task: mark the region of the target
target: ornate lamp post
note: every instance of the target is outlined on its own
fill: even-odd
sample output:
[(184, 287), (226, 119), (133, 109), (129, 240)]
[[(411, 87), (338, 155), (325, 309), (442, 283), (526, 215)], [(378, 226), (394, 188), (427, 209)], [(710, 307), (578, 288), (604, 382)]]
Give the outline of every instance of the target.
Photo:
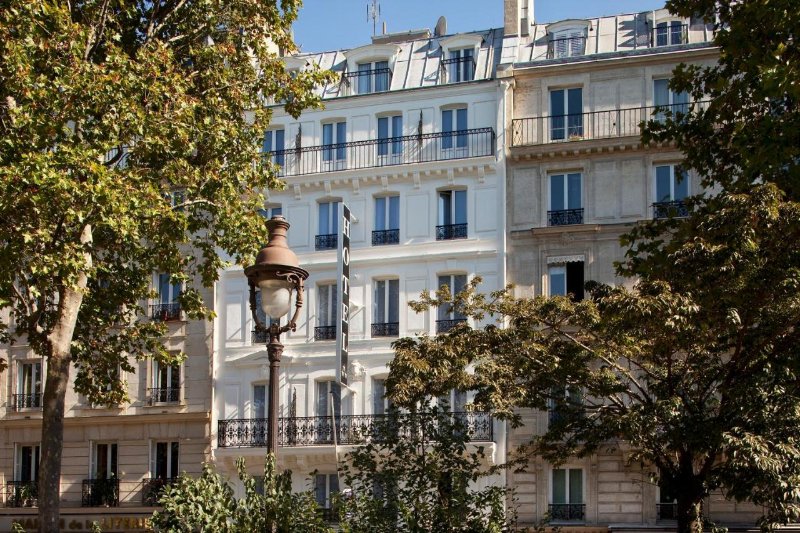
[[(280, 341), (281, 332), (296, 331), (296, 325), (303, 303), (303, 293), (304, 281), (308, 276), (308, 272), (300, 267), (296, 254), (287, 246), (286, 235), (290, 225), (283, 216), (275, 216), (266, 222), (269, 233), (269, 242), (257, 255), (255, 264), (246, 268), (244, 272), (248, 279), (249, 287), (250, 306), (257, 333), (267, 331), (269, 335), (267, 346), (270, 365), (267, 440), (267, 451), (277, 456), (278, 438), (277, 418), (280, 362), (284, 347)], [(266, 316), (277, 321), (264, 324), (258, 316), (256, 298), (256, 286), (260, 289), (262, 310)], [(286, 325), (280, 326), (278, 320), (290, 312), (292, 291), (296, 293), (294, 314)]]

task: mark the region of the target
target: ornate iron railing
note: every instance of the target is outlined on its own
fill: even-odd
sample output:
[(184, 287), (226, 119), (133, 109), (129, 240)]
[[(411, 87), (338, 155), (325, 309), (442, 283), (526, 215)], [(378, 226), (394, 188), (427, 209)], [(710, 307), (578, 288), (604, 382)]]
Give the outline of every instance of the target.
[(164, 303), (152, 304), (150, 307), (150, 315), (153, 320), (162, 321), (176, 321), (181, 319), (181, 307), (180, 303), (174, 302), (172, 303)]
[(466, 322), (466, 318), (455, 318), (457, 319), (436, 320), (436, 334), (446, 333), (453, 329), (456, 325)]
[(578, 209), (572, 209), (548, 211), (548, 226), (574, 225), (579, 224), (583, 224), (584, 208), (580, 208)]
[(571, 503), (567, 504), (549, 504), (549, 509), (550, 519), (553, 521), (581, 521), (585, 520), (585, 504)]
[(165, 388), (148, 388), (147, 391), (150, 405), (158, 403), (175, 403), (180, 401), (180, 388), (175, 388), (167, 387)]
[(455, 159), (491, 156), (495, 154), (495, 133), (491, 127), (447, 132), (428, 133), (383, 139), (373, 139), (335, 144), (313, 146), (282, 150), (264, 154), (264, 157), (285, 161), (279, 173), (283, 176), (304, 175), (309, 174), (430, 162)]
[(653, 204), (653, 215), (654, 219), (673, 218), (681, 218), (689, 216), (688, 206), (683, 201), (679, 200), (677, 201), (657, 202)]
[(442, 225), (436, 226), (436, 240), (449, 240), (467, 238), (467, 230), (468, 228), (466, 223), (462, 224), (458, 224)]
[(29, 481), (7, 481), (6, 486), (5, 503), (6, 507), (34, 507), (38, 505), (38, 482), (34, 480)]
[(677, 118), (693, 109), (696, 110), (705, 108), (707, 102), (625, 108), (560, 115), (531, 117), (512, 120), (512, 147), (531, 146), (565, 142), (637, 136), (641, 135), (641, 124), (649, 120), (665, 120), (668, 112)]
[(142, 504), (145, 506), (159, 506), (158, 501), (164, 489), (175, 483), (180, 478), (145, 478), (142, 482)]
[(387, 230), (376, 230), (372, 232), (372, 245), (374, 246), (395, 244), (399, 244), (399, 229), (391, 229)]
[(395, 337), (399, 335), (399, 322), (391, 322), (387, 323), (375, 323), (371, 324), (371, 337)]
[(656, 506), (657, 516), (657, 520), (677, 520), (677, 503), (657, 503)]
[[(356, 445), (381, 439), (387, 429), (398, 435), (411, 435), (414, 427), (430, 427), (436, 423), (430, 414), (404, 414), (390, 415), (343, 415), (336, 417), (337, 444)], [(333, 445), (333, 424), (330, 417), (290, 417), (278, 419), (278, 444), (283, 447)], [(218, 421), (218, 446), (223, 447), (266, 447), (267, 419), (230, 419)], [(461, 412), (449, 414), (467, 434), (472, 442), (493, 442), (493, 420), (490, 414), (485, 412)], [(431, 420), (419, 420), (426, 417)], [(413, 422), (411, 417), (418, 417)]]
[(96, 507), (100, 506), (109, 507), (115, 507), (119, 505), (119, 479), (111, 478), (113, 479), (84, 479), (82, 485), (82, 494), (81, 505), (84, 507)]
[(39, 392), (32, 393), (16, 394), (12, 395), (13, 405), (13, 410), (18, 411), (25, 409), (42, 409), (42, 393)]
[(585, 55), (586, 43), (586, 37), (582, 36), (578, 37), (571, 37), (552, 39), (548, 42), (547, 59), (555, 59), (581, 56)]
[(325, 250), (336, 249), (338, 245), (338, 234), (326, 234), (322, 235), (316, 235), (315, 240), (315, 250)]
[(314, 328), (314, 340), (336, 340), (336, 328), (335, 324), (330, 326), (318, 326)]
[(378, 68), (367, 70), (359, 70), (342, 74), (342, 81), (349, 89), (348, 94), (368, 94), (389, 91), (391, 86), (392, 71), (388, 68)]

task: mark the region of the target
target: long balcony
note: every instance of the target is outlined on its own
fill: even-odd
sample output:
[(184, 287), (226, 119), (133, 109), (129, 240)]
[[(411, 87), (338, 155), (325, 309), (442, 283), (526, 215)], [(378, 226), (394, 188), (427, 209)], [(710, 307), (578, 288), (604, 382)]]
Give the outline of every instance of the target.
[(681, 199), (676, 201), (669, 201), (653, 203), (653, 215), (654, 219), (675, 218), (684, 218), (689, 216), (688, 206)]
[[(355, 445), (378, 441), (388, 428), (400, 436), (411, 435), (412, 427), (430, 427), (436, 423), (434, 419), (409, 423), (411, 417), (425, 417), (426, 415), (398, 414), (400, 415), (344, 415), (336, 417), (336, 429), (337, 443), (344, 445)], [(294, 417), (278, 419), (278, 445), (284, 447), (315, 446), (333, 445), (334, 425), (330, 417)], [(267, 447), (267, 419), (230, 419), (218, 421), (218, 447)], [(493, 442), (493, 420), (490, 414), (485, 412), (462, 412), (450, 414), (467, 433), (472, 442)]]
[(82, 494), (81, 505), (84, 507), (117, 507), (119, 504), (119, 479), (111, 478), (113, 479), (84, 479), (82, 483)]
[(668, 111), (676, 118), (694, 108), (702, 108), (707, 102), (699, 102), (694, 104), (683, 104), (622, 108), (563, 115), (551, 115), (514, 119), (512, 123), (512, 147), (519, 147), (592, 140), (628, 137), (637, 137), (641, 135), (641, 124), (651, 119), (664, 120)]
[(551, 521), (585, 521), (585, 509), (586, 505), (581, 503), (569, 503), (567, 504), (550, 504), (548, 507)]
[(399, 322), (388, 322), (384, 323), (371, 323), (371, 337), (397, 337), (399, 334)]
[(31, 480), (31, 481), (6, 481), (5, 503), (6, 507), (34, 507), (38, 505), (38, 481)]
[(174, 303), (161, 303), (150, 305), (150, 315), (153, 321), (177, 321), (181, 319), (181, 307), (180, 303), (172, 302)]
[(142, 505), (147, 506), (157, 506), (162, 493), (165, 489), (177, 482), (178, 478), (145, 478), (142, 482)]
[(457, 159), (491, 156), (495, 154), (495, 133), (491, 127), (447, 132), (443, 132), (350, 142), (346, 143), (312, 146), (276, 151), (267, 155), (276, 161), (284, 161), (279, 174), (283, 176), (293, 176), (327, 172), (394, 166)]
[(36, 392), (34, 393), (30, 393), (16, 394), (12, 395), (13, 405), (13, 409), (16, 411), (20, 411), (26, 409), (42, 409), (42, 392)]

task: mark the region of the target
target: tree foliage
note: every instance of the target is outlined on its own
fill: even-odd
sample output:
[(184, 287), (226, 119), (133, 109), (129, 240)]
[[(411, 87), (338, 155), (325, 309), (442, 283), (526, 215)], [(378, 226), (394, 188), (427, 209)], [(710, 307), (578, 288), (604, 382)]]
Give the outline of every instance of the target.
[(483, 445), (470, 444), (468, 415), (452, 415), (438, 405), (404, 414), (392, 409), (384, 422), (377, 425), (372, 440), (348, 453), (343, 468), (345, 483), (349, 488), (349, 494), (340, 500), (340, 517), (342, 521), (342, 531), (354, 533), (380, 532), (437, 533), (470, 532), (474, 533), (507, 531), (515, 522), (514, 508), (506, 509), (509, 490), (495, 483), (479, 488), (480, 484), (490, 480), (489, 458)]
[(230, 485), (208, 464), (204, 465), (203, 472), (199, 479), (183, 476), (173, 485), (165, 489), (159, 500), (162, 510), (155, 512), (150, 523), (155, 532), (188, 533), (199, 531), (211, 531), (223, 533), (327, 533), (332, 531), (322, 521), (313, 494), (309, 492), (293, 493), (291, 483), (291, 471), (276, 474), (274, 456), (269, 455), (265, 463), (263, 493), (257, 492), (255, 479), (247, 473), (245, 459), (239, 458), (236, 463), (239, 481), (244, 485), (245, 496), (237, 501)]
[(186, 285), (178, 301), (187, 318), (211, 317), (198, 289), (211, 284), (224, 264), (219, 249), (238, 262), (250, 256), (266, 234), (256, 210), (263, 206), (263, 190), (281, 186), (271, 165), (258, 156), (263, 133), (270, 120), (270, 102), (281, 101), (292, 116), (320, 102), (311, 89), (329, 76), (316, 70), (295, 74), (288, 73), (278, 53), (294, 51), (290, 28), (297, 15), (300, 0), (182, 1), (127, 2), (104, 0), (69, 2), (6, 0), (0, 8), (0, 230), (0, 307), (11, 316), (1, 324), (2, 330), (26, 341), (34, 352), (47, 359), (40, 482), (40, 516), (43, 530), (56, 531), (65, 392), (71, 367), (76, 367), (75, 389), (96, 403), (119, 403), (128, 397), (116, 369), (132, 373), (131, 359), (150, 356), (167, 365), (184, 356), (169, 353), (158, 339), (166, 330), (161, 322), (136, 320), (147, 312), (141, 303), (153, 296), (150, 280), (154, 272), (167, 273), (173, 283)]

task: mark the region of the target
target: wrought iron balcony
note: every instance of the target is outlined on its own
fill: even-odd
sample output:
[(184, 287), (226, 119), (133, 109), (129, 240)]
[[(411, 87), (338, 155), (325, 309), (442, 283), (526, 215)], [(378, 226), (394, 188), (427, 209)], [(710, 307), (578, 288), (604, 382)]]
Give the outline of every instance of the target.
[(436, 226), (436, 240), (450, 240), (467, 238), (467, 223), (462, 224), (453, 224)]
[(548, 211), (548, 226), (574, 225), (579, 224), (583, 224), (584, 208), (580, 208), (578, 209), (572, 209)]
[(34, 507), (38, 505), (38, 481), (30, 480), (32, 481), (7, 481), (6, 486), (5, 503), (6, 507)]
[(172, 485), (177, 482), (179, 478), (145, 478), (142, 482), (142, 504), (145, 506), (158, 506), (158, 501), (164, 489)]
[(371, 326), (371, 337), (397, 337), (399, 334), (399, 322), (391, 322), (387, 323), (373, 323)]
[(119, 479), (112, 478), (110, 479), (84, 479), (82, 485), (82, 494), (81, 505), (84, 507), (115, 507), (119, 505)]
[(571, 37), (551, 39), (548, 43), (547, 59), (555, 59), (581, 56), (585, 55), (586, 47), (586, 37), (582, 36)]
[(344, 85), (350, 89), (346, 91), (347, 95), (358, 94), (368, 94), (389, 91), (391, 87), (392, 70), (388, 68), (376, 68), (378, 69), (359, 70), (342, 74), (341, 80)]
[(656, 503), (657, 516), (657, 520), (677, 520), (677, 503)]
[(568, 142), (641, 136), (641, 124), (649, 120), (664, 120), (668, 112), (677, 118), (691, 110), (704, 109), (708, 102), (697, 102), (681, 104), (623, 108), (562, 115), (542, 116), (514, 119), (512, 123), (512, 147), (532, 146)]
[(180, 303), (175, 302), (171, 303), (161, 303), (150, 305), (150, 315), (153, 320), (158, 321), (174, 321), (181, 320), (181, 307)]
[[(432, 415), (418, 414), (399, 414), (395, 415), (344, 415), (336, 417), (337, 444), (356, 445), (379, 440), (387, 429), (400, 436), (412, 436), (415, 427), (432, 427), (436, 422)], [(289, 417), (278, 419), (278, 445), (284, 447), (333, 445), (333, 424), (330, 417)], [(266, 447), (267, 419), (231, 419), (218, 421), (218, 447)], [(489, 413), (481, 412), (460, 412), (449, 415), (466, 431), (470, 441), (477, 442), (493, 442), (493, 419)]]
[(335, 324), (330, 326), (318, 326), (314, 328), (314, 340), (336, 340), (336, 328)]
[(399, 229), (391, 229), (387, 230), (376, 230), (372, 232), (372, 245), (375, 246), (384, 245), (399, 244)]
[(684, 218), (689, 216), (688, 208), (684, 202), (680, 200), (676, 201), (657, 202), (653, 204), (653, 215), (654, 219), (675, 218)]
[(279, 175), (290, 176), (421, 163), (457, 159), (490, 156), (495, 155), (495, 133), (491, 127), (447, 132), (428, 133), (383, 139), (374, 139), (344, 143), (303, 147), (276, 151), (263, 155), (276, 161), (284, 160)]
[(180, 401), (180, 388), (173, 388), (168, 387), (164, 388), (147, 388), (150, 406), (159, 403), (176, 403)]
[(25, 409), (42, 409), (42, 393), (39, 392), (32, 393), (16, 394), (12, 395), (13, 403), (13, 410), (18, 411)]
[(550, 504), (548, 507), (551, 521), (585, 521), (585, 504), (570, 503), (568, 504)]
[(453, 329), (454, 327), (458, 325), (466, 322), (466, 318), (458, 318), (454, 319), (436, 320), (436, 333), (439, 334), (446, 333)]
[(324, 250), (336, 249), (338, 246), (338, 234), (326, 234), (324, 235), (316, 235), (315, 240), (315, 250), (319, 251)]

